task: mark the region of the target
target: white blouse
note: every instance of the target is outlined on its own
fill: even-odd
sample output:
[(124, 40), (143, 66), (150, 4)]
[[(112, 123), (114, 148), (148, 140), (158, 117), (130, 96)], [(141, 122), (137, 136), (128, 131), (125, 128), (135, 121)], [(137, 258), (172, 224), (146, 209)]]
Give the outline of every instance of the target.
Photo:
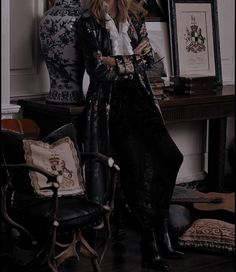
[(116, 26), (114, 21), (111, 16), (107, 13), (106, 14), (106, 29), (109, 31), (112, 43), (113, 54), (114, 56), (119, 55), (130, 55), (134, 54), (133, 51), (131, 44), (131, 41), (128, 35), (128, 31), (129, 25), (128, 21), (127, 21), (123, 23), (119, 23), (118, 29)]

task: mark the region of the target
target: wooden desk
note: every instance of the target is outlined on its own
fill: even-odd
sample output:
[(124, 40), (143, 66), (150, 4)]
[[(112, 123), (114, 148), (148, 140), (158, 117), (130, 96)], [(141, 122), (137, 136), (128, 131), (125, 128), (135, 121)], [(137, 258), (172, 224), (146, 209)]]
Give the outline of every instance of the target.
[(224, 86), (222, 90), (212, 95), (182, 96), (169, 96), (169, 100), (165, 101), (160, 101), (160, 106), (166, 123), (170, 123), (187, 122), (197, 120), (209, 120), (208, 152), (208, 165), (207, 188), (208, 191), (221, 191), (222, 183), (224, 175), (225, 163), (226, 135), (227, 117), (234, 116), (235, 104), (235, 85), (231, 86)]
[[(226, 137), (226, 133), (227, 117), (234, 116), (235, 102), (235, 86), (224, 86), (223, 89), (215, 94), (209, 95), (187, 96), (176, 96), (170, 95), (168, 101), (160, 101), (160, 105), (166, 123), (174, 123), (198, 120), (209, 120), (208, 157), (208, 168), (207, 191), (221, 191), (221, 183), (224, 177), (225, 161)], [(22, 106), (24, 118), (32, 118), (39, 126), (43, 134), (45, 134), (71, 121), (75, 126), (78, 132), (80, 139), (83, 137), (84, 128), (83, 113), (84, 108), (80, 106), (48, 104), (44, 101), (33, 101), (21, 100), (17, 103)]]

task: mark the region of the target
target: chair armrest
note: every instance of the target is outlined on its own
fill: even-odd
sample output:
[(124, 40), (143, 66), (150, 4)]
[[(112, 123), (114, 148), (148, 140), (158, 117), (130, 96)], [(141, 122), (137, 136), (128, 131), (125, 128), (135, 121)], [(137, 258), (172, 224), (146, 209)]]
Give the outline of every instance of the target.
[(111, 183), (111, 194), (110, 201), (109, 201), (104, 205), (104, 209), (108, 211), (111, 213), (114, 207), (114, 204), (116, 189), (118, 181), (118, 177), (120, 169), (121, 168), (117, 165), (112, 157), (109, 157), (101, 153), (97, 152), (82, 152), (81, 155), (82, 162), (83, 164), (87, 161), (92, 160), (98, 160), (100, 161), (107, 166), (112, 170)]
[(22, 232), (28, 236), (33, 244), (35, 243), (35, 240), (28, 230), (24, 228), (24, 227), (13, 220), (9, 215), (7, 211), (7, 193), (9, 185), (10, 185), (13, 178), (18, 171), (25, 170), (29, 170), (38, 172), (43, 175), (47, 178), (47, 183), (51, 184), (47, 187), (41, 189), (51, 189), (53, 193), (52, 197), (51, 198), (51, 212), (50, 210), (52, 223), (56, 222), (56, 218), (58, 207), (58, 192), (59, 184), (61, 180), (62, 176), (53, 174), (46, 170), (41, 167), (35, 165), (29, 164), (2, 164), (1, 167), (2, 169), (8, 171), (13, 169), (14, 173), (12, 171), (6, 175), (6, 180), (3, 182), (1, 182), (1, 212), (3, 217), (8, 224)]
[(10, 169), (21, 170), (25, 169), (39, 172), (40, 173), (47, 177), (48, 180), (51, 180), (51, 182), (57, 182), (57, 175), (55, 175), (46, 170), (41, 167), (31, 164), (26, 164), (21, 163), (23, 164), (1, 164), (2, 169)]
[[(1, 165), (2, 169), (4, 169), (8, 170), (13, 169), (17, 171), (24, 170), (24, 169), (38, 172), (43, 175), (47, 178), (47, 183), (51, 183), (52, 184), (48, 187), (42, 188), (42, 190), (47, 189), (51, 189), (55, 195), (55, 192), (56, 194), (59, 187), (59, 183), (61, 182), (62, 178), (62, 176), (53, 174), (47, 170), (35, 165), (31, 164), (21, 163), (23, 164), (3, 164)], [(13, 178), (12, 176), (10, 177), (9, 175), (8, 184), (12, 179)]]
[(81, 158), (83, 163), (87, 161), (92, 159), (96, 159), (102, 162), (109, 167), (112, 168), (117, 169), (115, 170), (120, 171), (120, 169), (118, 165), (117, 165), (112, 157), (109, 157), (101, 153), (97, 152), (85, 152), (81, 153)]

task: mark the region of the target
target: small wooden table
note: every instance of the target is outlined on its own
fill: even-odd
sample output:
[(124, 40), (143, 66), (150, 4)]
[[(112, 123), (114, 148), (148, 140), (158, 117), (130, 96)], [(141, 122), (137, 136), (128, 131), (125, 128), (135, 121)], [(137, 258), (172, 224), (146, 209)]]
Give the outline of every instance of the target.
[[(159, 102), (166, 123), (179, 123), (200, 120), (209, 120), (208, 154), (208, 168), (207, 191), (221, 191), (222, 181), (224, 176), (225, 162), (226, 138), (227, 117), (234, 116), (235, 104), (235, 85), (230, 86), (225, 86), (215, 94), (209, 94), (190, 96), (184, 96), (168, 94), (169, 100)], [(39, 126), (43, 134), (46, 134), (55, 129), (71, 121), (75, 126), (78, 132), (79, 138), (83, 140), (84, 126), (84, 106), (50, 104), (43, 101), (39, 101), (19, 100), (18, 103), (22, 108), (24, 118), (29, 118), (34, 120)]]
[(227, 117), (234, 116), (235, 106), (235, 85), (225, 86), (221, 90), (214, 94), (197, 95), (193, 96), (182, 96), (170, 95), (168, 100), (159, 102), (166, 123), (173, 123), (186, 122), (198, 120), (209, 120), (208, 152), (208, 165), (207, 190), (216, 192), (221, 191), (224, 174), (225, 164), (226, 137), (227, 125)]

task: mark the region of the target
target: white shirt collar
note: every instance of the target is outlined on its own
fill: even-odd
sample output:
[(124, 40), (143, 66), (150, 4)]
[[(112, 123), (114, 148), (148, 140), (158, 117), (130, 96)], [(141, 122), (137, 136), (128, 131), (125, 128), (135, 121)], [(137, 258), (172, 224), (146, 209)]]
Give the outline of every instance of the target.
[(117, 28), (114, 21), (108, 13), (106, 13), (106, 29), (109, 31), (112, 43), (113, 55), (131, 55), (133, 54), (133, 50), (130, 42), (131, 42), (129, 35), (128, 36), (129, 23), (127, 20), (123, 23), (119, 23), (118, 30)]

